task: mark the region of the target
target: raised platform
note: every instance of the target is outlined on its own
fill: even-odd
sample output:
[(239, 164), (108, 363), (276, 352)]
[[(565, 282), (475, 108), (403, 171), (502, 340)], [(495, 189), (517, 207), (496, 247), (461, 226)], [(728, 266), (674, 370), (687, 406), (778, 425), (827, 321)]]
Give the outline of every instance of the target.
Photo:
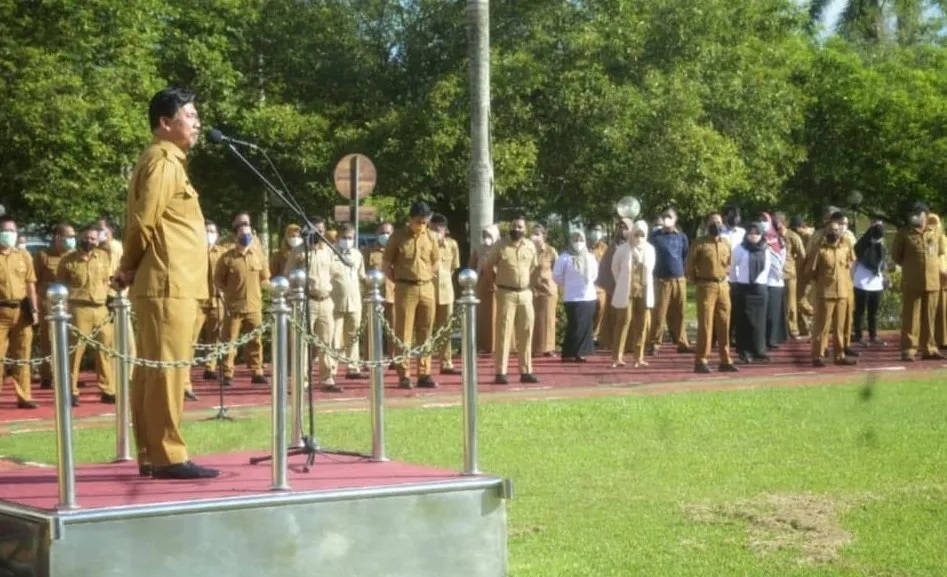
[(139, 478), (134, 463), (85, 465), (77, 469), (77, 510), (58, 510), (56, 469), (29, 467), (0, 474), (0, 576), (50, 577), (206, 575), (236, 577), (335, 575), (438, 577), (452, 575), (501, 577), (506, 575), (506, 499), (509, 485), (500, 478), (487, 476), (466, 477), (452, 471), (394, 462), (378, 463), (346, 456), (319, 455), (311, 473), (300, 472), (304, 456), (290, 459), (290, 492), (271, 492), (269, 464), (249, 465), (247, 460), (256, 453), (202, 456), (197, 461), (223, 471), (219, 479), (200, 481), (163, 481)]

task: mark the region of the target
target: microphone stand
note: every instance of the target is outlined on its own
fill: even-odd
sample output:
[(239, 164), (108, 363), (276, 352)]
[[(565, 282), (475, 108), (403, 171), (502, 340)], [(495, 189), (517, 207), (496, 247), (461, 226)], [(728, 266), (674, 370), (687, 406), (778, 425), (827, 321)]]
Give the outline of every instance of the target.
[[(308, 296), (309, 278), (309, 265), (311, 261), (311, 245), (316, 241), (324, 243), (339, 259), (345, 265), (350, 267), (354, 265), (332, 245), (306, 216), (305, 212), (288, 190), (281, 190), (270, 181), (243, 155), (237, 150), (233, 143), (227, 143), (228, 148), (257, 178), (260, 182), (295, 214), (303, 224), (303, 247), (306, 266), (304, 267), (306, 294), (304, 302), (304, 320), (306, 333), (310, 333), (310, 300)], [(288, 449), (287, 456), (307, 455), (302, 471), (309, 472), (314, 465), (316, 455), (328, 453), (369, 459), (368, 455), (356, 452), (324, 449), (318, 442), (315, 435), (313, 370), (312, 355), (308, 354), (306, 363), (309, 382), (307, 393), (308, 417), (308, 434), (302, 437), (302, 446)], [(250, 458), (250, 464), (253, 465), (272, 460), (273, 454)], [(285, 187), (285, 183), (262, 148), (258, 148), (264, 155), (271, 168)]]
[[(221, 366), (223, 361), (223, 357), (219, 357), (215, 365), (219, 392), (219, 408), (217, 414), (206, 420), (215, 420), (234, 421), (235, 419), (229, 415), (229, 412), (225, 405), (223, 378)], [(220, 296), (214, 296), (215, 307), (215, 311), (218, 321), (218, 331), (216, 337), (217, 343), (220, 343), (223, 329), (223, 320), (221, 302)]]

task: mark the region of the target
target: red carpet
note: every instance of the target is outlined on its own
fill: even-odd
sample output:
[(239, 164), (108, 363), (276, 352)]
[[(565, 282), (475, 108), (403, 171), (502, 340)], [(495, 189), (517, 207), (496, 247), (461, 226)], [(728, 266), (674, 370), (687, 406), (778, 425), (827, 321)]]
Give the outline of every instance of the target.
[[(137, 465), (133, 463), (80, 465), (77, 469), (76, 495), (79, 506), (84, 509), (241, 497), (271, 493), (271, 463), (248, 465), (248, 459), (262, 453), (237, 453), (218, 455), (205, 455), (197, 459), (200, 464), (220, 469), (222, 474), (218, 479), (186, 481), (143, 479), (137, 475)], [(306, 474), (299, 470), (305, 460), (304, 456), (291, 457), (289, 469), (289, 484), (293, 491), (319, 491), (381, 487), (452, 480), (461, 476), (458, 472), (396, 462), (377, 463), (355, 457), (328, 455), (318, 455), (312, 471)], [(28, 468), (4, 472), (0, 478), (0, 500), (41, 510), (55, 510), (58, 502), (58, 488), (55, 468)]]
[[(634, 385), (715, 380), (731, 380), (750, 377), (797, 375), (801, 378), (818, 379), (819, 374), (868, 371), (926, 370), (944, 368), (945, 361), (901, 362), (895, 335), (886, 335), (890, 344), (886, 347), (858, 349), (863, 353), (856, 367), (839, 367), (831, 365), (821, 369), (812, 368), (808, 343), (798, 342), (788, 343), (773, 353), (771, 362), (740, 365), (741, 373), (701, 375), (693, 374), (693, 355), (678, 354), (668, 345), (656, 356), (646, 358), (651, 366), (635, 369), (630, 366), (620, 369), (612, 369), (609, 354), (605, 352), (590, 357), (588, 364), (561, 363), (558, 358), (537, 358), (534, 370), (541, 380), (540, 384), (524, 385), (519, 383), (515, 355), (511, 360), (509, 374), (511, 384), (507, 386), (492, 385), (495, 369), (491, 356), (480, 355), (478, 371), (480, 390), (486, 393), (506, 390), (564, 388), (605, 385)], [(41, 407), (36, 410), (16, 410), (11, 383), (7, 383), (0, 395), (0, 424), (54, 419), (52, 391), (34, 388), (34, 397)], [(228, 407), (269, 406), (271, 387), (250, 385), (248, 372), (242, 370), (237, 373), (234, 385), (225, 390), (225, 402)], [(420, 389), (404, 390), (397, 388), (395, 371), (385, 370), (386, 396), (391, 397), (422, 397), (445, 394), (459, 394), (461, 377), (438, 375), (439, 363), (433, 361), (435, 376), (442, 387), (436, 389)], [(83, 375), (90, 385), (82, 390), (81, 406), (73, 410), (74, 418), (100, 417), (114, 414), (114, 406), (100, 403), (92, 374)], [(194, 370), (193, 383), (200, 400), (186, 404), (188, 412), (210, 413), (219, 404), (216, 382), (203, 381), (203, 370)], [(343, 377), (337, 381), (346, 390), (341, 393), (316, 393), (316, 402), (323, 405), (336, 401), (368, 398), (369, 379), (347, 380)], [(712, 356), (711, 367), (717, 366)]]

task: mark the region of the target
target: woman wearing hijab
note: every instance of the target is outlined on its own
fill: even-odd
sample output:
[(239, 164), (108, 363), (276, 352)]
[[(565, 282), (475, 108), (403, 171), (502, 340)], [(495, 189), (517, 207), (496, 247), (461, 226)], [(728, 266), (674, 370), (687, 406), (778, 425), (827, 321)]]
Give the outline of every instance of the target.
[(558, 293), (557, 286), (552, 277), (552, 271), (559, 254), (547, 241), (547, 232), (545, 227), (537, 224), (533, 227), (532, 240), (536, 246), (539, 259), (539, 268), (533, 284), (534, 311), (535, 317), (532, 348), (534, 357), (544, 356), (553, 357), (556, 346), (556, 318), (558, 303)]
[(616, 282), (611, 302), (614, 317), (613, 358), (613, 368), (625, 366), (624, 353), (630, 352), (634, 355), (635, 368), (648, 365), (644, 358), (644, 348), (647, 332), (650, 327), (650, 310), (654, 305), (653, 273), (655, 260), (655, 248), (647, 242), (648, 226), (644, 220), (634, 223), (629, 219), (623, 219), (624, 228), (627, 241), (615, 250), (610, 270)]
[(270, 258), (270, 271), (274, 274), (282, 274), (289, 260), (294, 248), (302, 244), (301, 229), (299, 225), (294, 224), (290, 224), (286, 226), (283, 239), (281, 243), (279, 251), (273, 254)]
[(785, 281), (784, 272), (787, 255), (787, 244), (778, 229), (781, 223), (776, 223), (770, 215), (764, 212), (761, 216), (760, 222), (764, 238), (770, 258), (769, 271), (767, 279), (766, 338), (766, 346), (768, 350), (775, 350), (788, 339), (788, 335), (785, 296)]
[(753, 360), (768, 360), (765, 343), (768, 282), (770, 267), (771, 252), (763, 237), (763, 228), (760, 223), (752, 223), (746, 227), (746, 233), (743, 240), (733, 250), (732, 265), (730, 277), (733, 307), (736, 312), (735, 321), (736, 346), (741, 362), (749, 363)]
[(563, 291), (563, 299), (565, 304), (566, 324), (561, 351), (561, 361), (586, 362), (586, 357), (594, 351), (593, 329), (597, 299), (595, 281), (598, 275), (598, 262), (587, 248), (584, 232), (574, 231), (570, 236), (570, 247), (561, 254), (554, 265), (553, 278)]
[[(854, 248), (856, 257), (853, 274), (855, 303), (852, 340), (864, 346), (885, 346), (885, 342), (877, 337), (877, 315), (884, 289), (884, 271), (885, 249), (883, 240), (884, 234), (883, 222), (875, 221), (856, 243)], [(863, 340), (863, 324), (867, 313), (868, 341)]]
[(499, 228), (495, 223), (485, 226), (481, 233), (481, 247), (472, 251), (468, 263), (468, 268), (477, 272), (478, 276), (477, 287), (477, 297), (480, 301), (477, 308), (477, 336), (479, 352), (491, 354), (495, 351), (495, 289), (495, 273), (492, 267), (487, 266), (488, 258), (493, 246), (500, 238)]

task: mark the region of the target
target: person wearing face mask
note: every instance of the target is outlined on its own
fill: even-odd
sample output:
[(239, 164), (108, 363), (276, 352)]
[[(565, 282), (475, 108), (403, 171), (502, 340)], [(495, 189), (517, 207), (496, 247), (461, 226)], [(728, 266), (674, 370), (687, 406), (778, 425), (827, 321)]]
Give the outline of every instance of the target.
[(852, 284), (852, 268), (855, 258), (854, 252), (842, 234), (840, 219), (832, 219), (826, 227), (819, 248), (807, 255), (806, 274), (813, 286), (814, 312), (811, 347), (812, 362), (814, 367), (824, 367), (828, 348), (828, 334), (832, 335), (834, 359), (836, 365), (850, 366), (857, 364), (856, 360), (846, 356), (844, 334), (850, 314), (847, 309), (851, 306)]
[[(35, 286), (36, 279), (33, 261), (28, 252), (16, 249), (17, 231), (16, 222), (8, 215), (2, 215), (0, 219), (0, 278), (5, 279), (0, 285), (0, 350), (5, 350), (7, 358), (30, 360), (34, 327), (39, 323), (38, 302)], [(15, 366), (12, 371), (18, 409), (34, 409), (38, 406), (31, 399), (31, 383), (30, 366)]]
[[(263, 289), (268, 285), (270, 278), (269, 266), (251, 246), (253, 238), (250, 226), (242, 225), (233, 232), (237, 244), (221, 256), (215, 268), (214, 285), (222, 296), (224, 308), (223, 330), (221, 337), (222, 342), (231, 342), (261, 326), (263, 321)], [(258, 336), (245, 345), (244, 354), (251, 370), (251, 384), (269, 384), (263, 372), (262, 339)], [(235, 350), (231, 350), (221, 361), (221, 378), (223, 386), (229, 386), (233, 383)]]
[[(593, 339), (596, 344), (603, 347), (608, 347), (611, 334), (611, 318), (605, 314), (609, 308), (609, 290), (597, 283), (596, 288), (596, 307), (593, 328)], [(588, 234), (588, 248), (599, 264), (604, 263), (606, 254), (611, 248), (607, 242), (604, 227), (600, 224), (594, 224)], [(615, 280), (611, 276), (609, 268), (608, 278), (599, 279), (607, 284), (613, 284)], [(609, 279), (613, 282), (608, 283)]]
[[(111, 274), (116, 276), (124, 252), (123, 243), (116, 238), (116, 228), (113, 223), (114, 219), (107, 215), (103, 215), (95, 223), (98, 233), (99, 247), (109, 255)], [(126, 330), (128, 337), (128, 353), (132, 358), (137, 357), (137, 347), (133, 324), (129, 315)], [(128, 288), (119, 290), (115, 287), (109, 287), (109, 307), (118, 296), (128, 296)], [(133, 374), (135, 367), (129, 367), (130, 379)]]
[(729, 277), (733, 307), (737, 310), (735, 321), (737, 325), (734, 331), (737, 349), (741, 362), (768, 361), (765, 342), (767, 283), (770, 267), (770, 253), (763, 239), (763, 227), (758, 223), (752, 223), (746, 227), (744, 239), (732, 252), (731, 267)]
[[(732, 259), (732, 251), (729, 239), (722, 235), (723, 223), (722, 217), (716, 213), (708, 216), (706, 226), (707, 235), (691, 246), (685, 265), (685, 273), (689, 282), (696, 284), (698, 331), (694, 373), (711, 373), (708, 362), (712, 346), (712, 335), (729, 335), (730, 311), (731, 306), (730, 287), (728, 280)], [(729, 339), (725, 338), (718, 338), (719, 364), (718, 370), (722, 372), (738, 372), (730, 353)]]
[(290, 258), (293, 250), (301, 245), (303, 241), (301, 233), (301, 227), (296, 224), (288, 224), (285, 229), (283, 238), (279, 250), (271, 255), (269, 265), (271, 271), (281, 271), (285, 269), (286, 265)]
[[(223, 306), (220, 292), (214, 283), (214, 274), (218, 263), (222, 255), (226, 252), (219, 243), (218, 227), (214, 221), (206, 220), (205, 227), (208, 249), (207, 253), (208, 267), (207, 283), (209, 298), (201, 299), (195, 329), (195, 342), (206, 345), (220, 341), (223, 317)], [(204, 366), (204, 380), (218, 381), (217, 366), (217, 358), (210, 358)], [(198, 399), (192, 389), (188, 389), (185, 393), (186, 400), (194, 401)]]
[(770, 266), (767, 281), (766, 346), (768, 350), (777, 350), (788, 338), (788, 333), (786, 325), (785, 290), (785, 264), (787, 259), (788, 247), (783, 237), (779, 232), (777, 225), (768, 213), (764, 212), (760, 216), (760, 222), (763, 228), (764, 241), (770, 254)]
[[(362, 252), (363, 262), (366, 270), (378, 270), (384, 272), (385, 268), (383, 261), (385, 247), (389, 241), (394, 229), (391, 223), (381, 223), (376, 230), (376, 239), (374, 243), (364, 248)], [(394, 284), (386, 275), (385, 280), (381, 288), (381, 293), (384, 300), (384, 310), (385, 318), (390, 327), (395, 331), (394, 302), (395, 289)], [(391, 356), (395, 349), (392, 337), (389, 333), (385, 338), (384, 349), (385, 354)], [(362, 353), (364, 357), (368, 358), (368, 338), (362, 342)], [(367, 307), (363, 314), (369, 313)], [(395, 368), (393, 364), (390, 368)]]
[[(434, 284), (437, 280), (441, 259), (439, 243), (435, 233), (428, 228), (432, 213), (431, 209), (425, 202), (414, 202), (410, 208), (408, 225), (395, 231), (386, 247), (383, 260), (387, 267), (386, 274), (395, 284), (395, 324), (399, 339), (407, 348), (427, 342), (433, 331), (436, 305)], [(431, 358), (429, 355), (418, 359), (417, 387), (436, 388), (438, 384), (431, 375)], [(397, 367), (400, 388), (408, 389), (412, 387), (410, 376), (410, 358)]]
[(532, 349), (533, 356), (539, 356), (550, 357), (554, 356), (556, 347), (556, 330), (558, 299), (558, 290), (552, 276), (553, 267), (558, 257), (558, 252), (546, 242), (546, 236), (547, 232), (544, 226), (538, 224), (533, 227), (531, 238), (537, 248), (539, 266), (533, 287), (533, 303), (535, 318)]
[(633, 354), (635, 368), (649, 365), (645, 360), (645, 349), (650, 330), (651, 312), (655, 303), (654, 278), (654, 269), (656, 260), (655, 249), (647, 240), (649, 230), (646, 220), (637, 220), (628, 238), (632, 257), (631, 270), (630, 303), (632, 320), (627, 339), (625, 351)]
[[(88, 227), (82, 232), (78, 248), (62, 257), (57, 270), (57, 280), (69, 289), (69, 309), (73, 317), (72, 322), (81, 334), (91, 334), (94, 328), (103, 325), (95, 339), (107, 347), (113, 347), (113, 330), (111, 324), (106, 323), (109, 315), (107, 305), (111, 265), (108, 253), (100, 248), (99, 233), (97, 227)], [(101, 403), (115, 404), (115, 386), (112, 360), (102, 350), (95, 348), (94, 357)], [(78, 380), (82, 360), (86, 347), (86, 342), (79, 340), (73, 343), (71, 405), (76, 408), (80, 403)]]
[(935, 320), (938, 298), (941, 287), (941, 258), (945, 253), (945, 248), (940, 238), (941, 234), (928, 226), (927, 221), (929, 210), (924, 203), (916, 203), (909, 212), (909, 225), (899, 230), (892, 244), (891, 251), (892, 260), (902, 268), (901, 288), (902, 292), (902, 316), (901, 345), (902, 361), (914, 361), (919, 351), (925, 360), (940, 360), (945, 358), (939, 353), (934, 335)]
[(491, 251), (500, 237), (499, 227), (495, 224), (485, 226), (481, 233), (481, 247), (471, 252), (468, 267), (478, 272), (477, 297), (480, 302), (477, 308), (477, 321), (478, 353), (491, 354), (495, 353), (496, 337), (496, 288), (493, 268), (487, 265)]
[[(449, 322), (453, 314), (454, 292), (454, 275), (460, 269), (459, 258), (459, 247), (456, 241), (449, 236), (447, 218), (441, 214), (433, 214), (431, 221), (431, 227), (438, 240), (440, 256), (439, 268), (435, 288), (436, 311), (434, 329), (435, 333)], [(440, 363), (440, 373), (446, 375), (454, 375), (460, 372), (453, 367), (453, 348), (451, 339), (446, 339), (441, 350), (437, 351)]]
[[(596, 255), (599, 263), (598, 275), (595, 282), (597, 299), (604, 290), (605, 298), (604, 304), (606, 311), (610, 310), (614, 292), (616, 288), (616, 281), (612, 269), (614, 254), (619, 247), (627, 243), (627, 239), (629, 232), (630, 220), (621, 219), (616, 223), (614, 237), (600, 257)], [(599, 327), (596, 336), (597, 347), (607, 349), (616, 349), (616, 344), (613, 337), (621, 332), (615, 328), (615, 317), (606, 313), (601, 320), (596, 317), (596, 323)]]
[[(797, 331), (796, 340), (808, 341), (813, 311), (809, 295), (810, 291), (808, 285), (804, 280), (804, 273), (805, 263), (808, 253), (809, 242), (813, 233), (812, 229), (806, 225), (804, 220), (801, 216), (795, 215), (790, 220), (789, 231), (795, 234), (802, 241), (802, 258), (796, 258), (795, 266), (797, 314), (795, 318), (795, 324)], [(790, 322), (790, 329), (794, 326)]]
[(742, 220), (740, 207), (734, 206), (730, 206), (725, 209), (724, 220), (725, 223), (724, 228), (721, 232), (731, 245), (731, 250), (741, 243), (745, 234), (745, 229), (741, 225)]
[[(938, 294), (934, 328), (934, 339), (939, 349), (947, 348), (947, 251), (940, 258), (941, 289)], [(947, 248), (947, 237), (944, 233), (943, 224), (941, 219), (938, 215), (931, 213), (928, 217), (928, 226), (939, 238), (940, 244)]]
[(663, 340), (665, 324), (676, 344), (678, 353), (694, 353), (689, 343), (685, 323), (685, 313), (687, 298), (687, 286), (684, 274), (684, 266), (689, 248), (688, 237), (676, 227), (677, 213), (672, 207), (662, 213), (662, 229), (653, 233), (650, 240), (656, 251), (655, 275), (657, 282), (657, 303), (653, 313), (649, 349), (647, 354), (656, 354)]
[(347, 357), (356, 361), (347, 366), (346, 379), (363, 379), (359, 358), (359, 330), (361, 326), (362, 310), (361, 286), (365, 278), (364, 262), (361, 254), (354, 245), (355, 241), (355, 229), (349, 222), (340, 224), (337, 248), (342, 255), (347, 258), (351, 266), (345, 265), (335, 254), (331, 265), (331, 273), (334, 327), (333, 347)]
[[(863, 346), (884, 346), (885, 342), (878, 337), (877, 328), (877, 316), (885, 286), (884, 276), (886, 251), (884, 244), (884, 224), (876, 220), (855, 244), (856, 259), (853, 275), (855, 308), (852, 339)], [(867, 315), (868, 340), (863, 340), (863, 324)]]
[[(38, 252), (34, 257), (34, 268), (37, 279), (37, 293), (40, 305), (39, 316), (43, 320), (50, 311), (45, 296), (49, 287), (56, 282), (58, 267), (60, 262), (65, 255), (76, 248), (76, 235), (73, 227), (67, 223), (60, 223), (55, 227), (52, 243), (49, 248)], [(41, 322), (36, 326), (39, 352), (41, 357), (49, 357), (51, 353), (51, 342), (47, 323)], [(39, 366), (40, 378), (40, 388), (45, 389), (52, 389), (53, 377), (51, 363), (44, 363)]]
[[(839, 240), (854, 254), (854, 244), (851, 239), (852, 235), (844, 233), (847, 218), (844, 213), (836, 208), (829, 206), (825, 220), (826, 225), (820, 230), (814, 232), (810, 239), (806, 250), (808, 255), (810, 245), (816, 251), (824, 239), (828, 225), (834, 223), (839, 232)], [(845, 320), (845, 326), (842, 335), (842, 339), (845, 355), (849, 357), (857, 357), (861, 354), (851, 347), (853, 307), (847, 307), (848, 315)], [(847, 298), (850, 305), (854, 300), (853, 286), (852, 293)], [(813, 294), (809, 296), (813, 302), (819, 297)], [(823, 352), (823, 357), (828, 353)]]
[(616, 248), (611, 259), (610, 272), (614, 282), (610, 303), (609, 316), (614, 317), (612, 324), (613, 333), (611, 338), (612, 368), (625, 367), (624, 355), (630, 347), (628, 342), (629, 330), (638, 315), (645, 315), (647, 311), (635, 306), (636, 298), (641, 296), (648, 282), (643, 242), (631, 219), (623, 218), (620, 227), (627, 239)]
[(526, 235), (526, 220), (521, 216), (510, 221), (510, 233), (495, 245), (489, 255), (486, 265), (493, 270), (496, 286), (496, 333), (498, 340), (495, 356), (495, 384), (508, 385), (507, 371), (511, 349), (511, 340), (515, 339), (521, 383), (536, 383), (539, 379), (533, 374), (532, 353), (532, 342), (535, 318), (534, 314), (532, 289), (539, 264), (536, 246)]
[(581, 230), (575, 230), (570, 236), (570, 247), (560, 255), (554, 267), (553, 278), (562, 289), (566, 318), (566, 322), (561, 349), (561, 362), (587, 362), (587, 358), (595, 349), (593, 338), (594, 321), (597, 302), (595, 282), (598, 273), (599, 265), (593, 253), (588, 249), (585, 237)]
[(787, 226), (786, 215), (781, 212), (775, 212), (772, 217), (773, 225), (777, 234), (781, 237), (786, 249), (783, 269), (785, 318), (786, 330), (788, 337), (793, 340), (799, 340), (800, 336), (799, 323), (799, 308), (798, 269), (805, 263), (805, 246), (799, 235)]

